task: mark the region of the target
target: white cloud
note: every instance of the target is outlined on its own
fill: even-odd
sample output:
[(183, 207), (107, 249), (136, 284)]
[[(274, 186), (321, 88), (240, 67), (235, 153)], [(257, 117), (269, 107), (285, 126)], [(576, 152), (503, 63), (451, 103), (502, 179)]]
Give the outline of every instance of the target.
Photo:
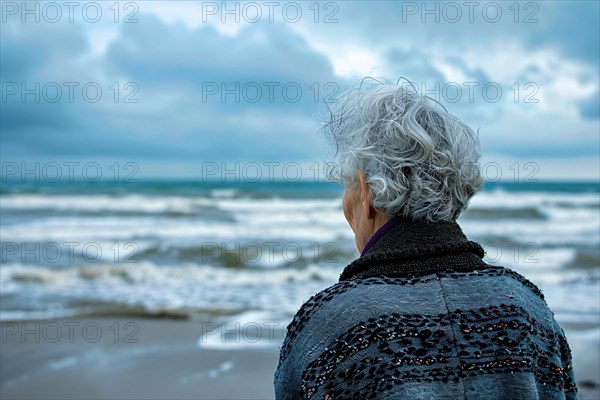
[(472, 82), (474, 79), (467, 76), (465, 72), (458, 68), (442, 61), (436, 61), (434, 60), (432, 64), (436, 69), (440, 71), (448, 82), (459, 83), (468, 82)]
[[(577, 61), (568, 59), (561, 55), (556, 49), (546, 48), (533, 51), (525, 49), (522, 45), (512, 42), (492, 45), (488, 48), (475, 47), (470, 49), (462, 54), (462, 58), (469, 69), (478, 69), (485, 73), (491, 80), (507, 87), (515, 87), (516, 82), (522, 91), (520, 99), (528, 95), (532, 95), (531, 99), (538, 99), (536, 110), (540, 113), (551, 114), (555, 117), (560, 116), (571, 118), (577, 118), (579, 114), (579, 103), (589, 98), (598, 92), (599, 86), (597, 71), (593, 66)], [(528, 82), (534, 84), (527, 91), (523, 88)]]
[[(214, 28), (221, 34), (228, 36), (236, 36), (247, 25), (251, 25), (243, 18), (239, 18), (239, 22), (235, 22), (235, 15), (226, 16), (223, 19), (220, 10), (224, 2), (203, 2), (181, 1), (173, 0), (175, 1), (147, 1), (141, 3), (140, 11), (145, 13), (154, 14), (169, 24), (182, 23), (189, 29), (196, 29), (205, 26), (210, 26)], [(213, 6), (216, 6), (218, 13), (214, 15)], [(233, 2), (233, 8), (237, 3), (238, 9), (240, 6), (240, 2)]]
[(111, 42), (118, 39), (119, 35), (119, 32), (116, 26), (114, 24), (110, 26), (94, 26), (88, 30), (88, 36), (89, 42), (91, 46), (90, 51), (88, 55), (92, 57), (102, 57), (106, 52)]
[(373, 52), (363, 49), (348, 49), (339, 51), (334, 54), (328, 54), (333, 64), (336, 75), (343, 77), (360, 77), (376, 75), (381, 72), (380, 65), (382, 64), (379, 56)]

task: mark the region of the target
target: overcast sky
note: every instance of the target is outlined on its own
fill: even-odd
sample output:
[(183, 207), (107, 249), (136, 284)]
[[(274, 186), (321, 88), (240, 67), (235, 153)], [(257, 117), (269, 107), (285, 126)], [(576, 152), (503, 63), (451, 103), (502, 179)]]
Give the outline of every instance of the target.
[(25, 11), (21, 2), (2, 2), (1, 61), (2, 98), (0, 155), (4, 161), (68, 161), (137, 162), (142, 176), (196, 177), (201, 162), (297, 162), (305, 164), (326, 160), (331, 153), (318, 131), (318, 120), (328, 102), (367, 75), (391, 82), (405, 76), (480, 132), (485, 161), (505, 164), (536, 162), (538, 178), (598, 178), (600, 145), (599, 64), (599, 6), (597, 1), (489, 2), (399, 2), (395, 1), (307, 2), (231, 2), (121, 2), (116, 8), (112, 2), (101, 2), (101, 16), (94, 4), (83, 2), (71, 10), (58, 1), (58, 8), (41, 2)]

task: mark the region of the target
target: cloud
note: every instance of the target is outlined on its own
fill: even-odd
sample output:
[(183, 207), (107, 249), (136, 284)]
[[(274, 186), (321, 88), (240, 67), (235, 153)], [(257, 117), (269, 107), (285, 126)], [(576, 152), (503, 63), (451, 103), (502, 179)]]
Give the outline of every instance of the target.
[(600, 14), (600, 3), (593, 1), (572, 1), (566, 2), (559, 1), (538, 3), (541, 14), (535, 30), (531, 29), (523, 36), (528, 48), (544, 47), (545, 46), (557, 48), (564, 57), (585, 62), (596, 67), (599, 65), (598, 50), (600, 46), (600, 26), (598, 18)]
[[(303, 38), (282, 26), (251, 27), (237, 38), (222, 35), (209, 26), (192, 29), (180, 24), (169, 25), (152, 15), (143, 15), (143, 23), (126, 25), (99, 60), (90, 61), (78, 66), (74, 63), (57, 66), (49, 56), (54, 54), (50, 49), (46, 58), (23, 58), (31, 65), (14, 73), (10, 79), (29, 81), (33, 76), (22, 71), (43, 70), (58, 81), (96, 82), (105, 91), (102, 101), (94, 103), (78, 99), (72, 103), (63, 98), (55, 104), (22, 102), (15, 96), (6, 105), (11, 116), (2, 122), (3, 144), (12, 149), (26, 149), (32, 154), (96, 154), (104, 156), (129, 154), (133, 157), (193, 158), (299, 158), (314, 157), (320, 138), (316, 133), (314, 117), (324, 93), (315, 98), (318, 90), (325, 91), (325, 83), (336, 81), (331, 64), (326, 57), (311, 50)], [(138, 90), (134, 97), (139, 102), (126, 104), (113, 102), (113, 84), (119, 80), (121, 99), (136, 90), (123, 90), (124, 82), (132, 82)], [(27, 36), (18, 31), (10, 40), (15, 48), (27, 43)], [(44, 32), (47, 41), (57, 44), (62, 37), (60, 32)], [(13, 53), (10, 48), (6, 53), (9, 58)], [(64, 72), (65, 68), (71, 72), (68, 77)]]
[(289, 30), (286, 25), (264, 25), (245, 27), (237, 37), (224, 36), (210, 26), (190, 30), (181, 24), (167, 25), (157, 17), (145, 16), (143, 24), (132, 24), (125, 27), (121, 33), (121, 40), (114, 41), (109, 48), (106, 61), (117, 70), (146, 83), (167, 84), (174, 82), (199, 86), (206, 81), (234, 80), (239, 82), (264, 81), (288, 81), (309, 82), (334, 79), (333, 68), (326, 57), (311, 50), (303, 38)]
[(581, 114), (583, 118), (595, 120), (600, 120), (600, 96), (594, 95), (591, 99), (582, 103), (580, 109)]
[[(63, 95), (56, 103), (12, 96), (1, 104), (1, 155), (17, 157), (107, 157), (158, 161), (233, 160), (318, 160), (329, 152), (317, 131), (316, 115), (323, 107), (323, 100), (334, 98), (366, 74), (394, 81), (403, 76), (434, 92), (450, 111), (481, 131), (485, 152), (512, 158), (597, 156), (599, 115), (598, 2), (567, 3), (563, 2), (519, 3), (518, 24), (510, 3), (500, 3), (504, 17), (492, 24), (477, 9), (472, 22), (464, 15), (456, 24), (447, 21), (450, 14), (440, 14), (439, 22), (432, 22), (432, 15), (411, 14), (409, 6), (423, 7), (424, 2), (385, 2), (340, 2), (335, 13), (338, 23), (314, 22), (313, 10), (304, 5), (305, 18), (294, 24), (283, 21), (251, 23), (202, 23), (201, 7), (196, 3), (144, 3), (136, 24), (30, 23), (11, 22), (2, 25), (1, 81), (32, 84), (78, 82), (75, 101), (69, 101), (63, 84)], [(93, 103), (82, 98), (81, 88), (90, 81), (102, 88), (102, 100)], [(489, 101), (481, 91), (486, 83), (497, 84), (503, 91), (498, 101)], [(457, 102), (447, 98), (455, 90), (447, 84), (460, 86), (463, 94)], [(476, 82), (475, 97), (470, 100), (468, 82)], [(527, 15), (538, 21), (524, 24)], [(434, 3), (450, 12), (445, 2)], [(125, 103), (126, 96), (138, 102)]]
[(84, 33), (72, 24), (65, 24), (21, 23), (13, 20), (2, 23), (2, 46), (1, 51), (3, 56), (0, 60), (3, 81), (30, 75), (40, 73), (43, 66), (53, 60), (64, 60), (78, 55), (90, 48)]

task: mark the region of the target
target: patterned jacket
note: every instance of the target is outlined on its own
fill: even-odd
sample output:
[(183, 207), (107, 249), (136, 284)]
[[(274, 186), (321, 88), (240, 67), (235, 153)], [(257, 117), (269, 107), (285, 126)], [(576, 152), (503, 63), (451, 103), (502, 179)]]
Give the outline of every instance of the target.
[(380, 229), (362, 256), (346, 267), (337, 283), (313, 296), (299, 310), (288, 327), (274, 380), (276, 399), (495, 399), (578, 399), (570, 349), (563, 330), (556, 321), (538, 287), (511, 269), (486, 264), (483, 260), (484, 250), (478, 243), (468, 240), (456, 222), (414, 222), (396, 218)]

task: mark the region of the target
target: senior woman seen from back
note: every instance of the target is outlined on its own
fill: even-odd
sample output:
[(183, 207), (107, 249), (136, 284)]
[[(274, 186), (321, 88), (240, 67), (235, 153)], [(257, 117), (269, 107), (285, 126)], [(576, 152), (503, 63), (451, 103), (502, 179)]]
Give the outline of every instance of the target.
[(480, 154), (478, 138), (470, 128), (438, 104), (398, 85), (382, 85), (348, 91), (324, 127), (337, 148), (337, 175), (344, 185), (343, 212), (355, 235), (355, 243), (362, 255), (343, 270), (338, 283), (313, 296), (301, 307), (288, 327), (275, 376), (275, 391), (278, 399), (577, 399), (569, 345), (538, 287), (511, 269), (485, 264), (483, 246), (466, 238), (456, 221), (483, 183), (478, 166)]

